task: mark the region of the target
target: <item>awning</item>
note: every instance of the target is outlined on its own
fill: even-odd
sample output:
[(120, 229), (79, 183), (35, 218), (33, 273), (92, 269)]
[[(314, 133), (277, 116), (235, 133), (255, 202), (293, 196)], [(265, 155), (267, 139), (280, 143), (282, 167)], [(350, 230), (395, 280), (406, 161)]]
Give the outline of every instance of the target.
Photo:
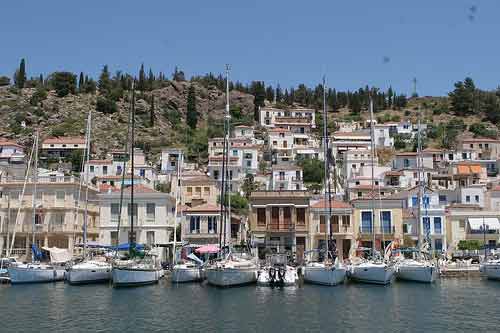
[(477, 218), (468, 218), (468, 222), (471, 229), (474, 230), (482, 230), (483, 228), (483, 223), (486, 227), (486, 229), (491, 230), (500, 230), (500, 223), (498, 219), (499, 218), (490, 217), (486, 217), (484, 218), (481, 217)]
[(48, 247), (42, 247), (42, 249), (49, 252), (50, 254), (50, 258), (52, 263), (63, 263), (67, 262), (71, 260), (71, 256), (70, 252), (66, 249), (62, 249), (55, 247), (50, 248)]
[(219, 251), (219, 247), (215, 245), (205, 245), (195, 250), (195, 252), (202, 254), (211, 253), (218, 253)]

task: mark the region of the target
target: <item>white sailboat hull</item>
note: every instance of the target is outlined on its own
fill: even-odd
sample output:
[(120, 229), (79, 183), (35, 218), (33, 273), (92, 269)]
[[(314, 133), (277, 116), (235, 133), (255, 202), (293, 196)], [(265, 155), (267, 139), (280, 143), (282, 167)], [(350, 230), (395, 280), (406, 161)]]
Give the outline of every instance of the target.
[(190, 267), (174, 266), (173, 270), (172, 271), (172, 282), (178, 283), (187, 282), (196, 282), (201, 281), (203, 280), (203, 276), (202, 269), (198, 267)]
[[(293, 286), (297, 284), (298, 278), (297, 270), (293, 267), (287, 266), (281, 279), (277, 270), (276, 270), (274, 274), (270, 273), (271, 267), (267, 267), (263, 269), (259, 272), (257, 280), (257, 284), (263, 286)], [(274, 275), (274, 280), (272, 276), (272, 275)]]
[(242, 285), (255, 283), (257, 279), (257, 270), (254, 268), (210, 268), (206, 270), (207, 280), (209, 284), (220, 287), (229, 287)]
[(123, 286), (135, 286), (142, 285), (153, 284), (158, 282), (162, 275), (162, 269), (145, 269), (123, 268), (113, 268), (112, 273), (112, 277), (113, 285), (118, 287)]
[(86, 284), (93, 283), (110, 282), (112, 274), (111, 273), (112, 269), (110, 264), (104, 263), (98, 263), (84, 262), (86, 263), (77, 264), (73, 266), (68, 270), (67, 277), (67, 281), (71, 284)]
[(344, 283), (346, 276), (347, 269), (343, 266), (338, 267), (325, 265), (321, 264), (322, 265), (306, 265), (304, 268), (304, 281), (308, 283), (324, 285), (330, 286), (334, 286), (339, 284)]
[(489, 279), (496, 280), (500, 280), (500, 262), (496, 262), (498, 263), (486, 263), (481, 266), (481, 270), (485, 276)]
[(396, 273), (396, 277), (401, 280), (413, 281), (418, 282), (431, 283), (435, 281), (438, 275), (438, 269), (433, 265), (416, 265), (401, 263), (403, 264), (398, 265)]
[(385, 285), (390, 284), (393, 280), (394, 275), (395, 271), (394, 267), (385, 264), (364, 263), (357, 265), (351, 266), (350, 272), (349, 276), (351, 280), (358, 282)]
[(64, 280), (66, 271), (62, 268), (58, 268), (50, 266), (38, 265), (26, 264), (28, 265), (20, 265), (8, 268), (10, 280), (12, 284), (23, 283), (34, 283), (51, 282), (60, 281)]

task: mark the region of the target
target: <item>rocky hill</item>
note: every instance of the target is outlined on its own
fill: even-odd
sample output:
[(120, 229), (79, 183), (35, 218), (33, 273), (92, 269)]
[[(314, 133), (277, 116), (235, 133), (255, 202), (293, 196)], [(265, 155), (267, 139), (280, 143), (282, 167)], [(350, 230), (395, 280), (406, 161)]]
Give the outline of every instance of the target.
[[(185, 123), (187, 96), (190, 85), (194, 85), (196, 93), (196, 105), (199, 116), (198, 124), (200, 128), (206, 127), (207, 123), (220, 123), (225, 106), (225, 93), (214, 87), (205, 87), (197, 83), (169, 81), (165, 87), (138, 95), (136, 103), (136, 140), (139, 146), (146, 147), (147, 153), (157, 154), (161, 147), (179, 145), (185, 138), (179, 137), (187, 134)], [(59, 97), (51, 90), (44, 101), (32, 103), (31, 98), (36, 90), (31, 87), (20, 90), (10, 87), (0, 87), (0, 137), (12, 139), (21, 144), (30, 145), (32, 141), (32, 133), (35, 128), (39, 129), (42, 137), (68, 135), (84, 135), (86, 118), (90, 109), (95, 111), (97, 98), (95, 94), (82, 94)], [(123, 149), (127, 130), (127, 119), (129, 104), (127, 94), (117, 102), (117, 112), (110, 114), (93, 112), (93, 129), (92, 138), (96, 155), (102, 158), (109, 149)], [(230, 101), (232, 106), (240, 109), (241, 114), (252, 117), (254, 110), (254, 99), (252, 95), (233, 90), (230, 94)], [(151, 127), (151, 95), (154, 95), (154, 123)]]

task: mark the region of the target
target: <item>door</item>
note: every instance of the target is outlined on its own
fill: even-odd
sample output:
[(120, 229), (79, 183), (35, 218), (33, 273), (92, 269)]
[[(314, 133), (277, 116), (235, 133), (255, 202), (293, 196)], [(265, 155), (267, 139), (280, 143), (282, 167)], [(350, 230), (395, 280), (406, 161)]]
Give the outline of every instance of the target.
[(301, 264), (303, 261), (305, 249), (305, 237), (296, 237), (296, 259), (297, 263)]

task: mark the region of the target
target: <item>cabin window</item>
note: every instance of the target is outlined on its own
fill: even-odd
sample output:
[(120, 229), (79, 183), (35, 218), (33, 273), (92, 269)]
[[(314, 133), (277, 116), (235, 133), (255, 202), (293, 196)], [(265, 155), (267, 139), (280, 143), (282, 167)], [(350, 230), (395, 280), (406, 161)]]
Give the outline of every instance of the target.
[(257, 223), (260, 225), (265, 225), (266, 223), (266, 209), (264, 208), (257, 208)]

